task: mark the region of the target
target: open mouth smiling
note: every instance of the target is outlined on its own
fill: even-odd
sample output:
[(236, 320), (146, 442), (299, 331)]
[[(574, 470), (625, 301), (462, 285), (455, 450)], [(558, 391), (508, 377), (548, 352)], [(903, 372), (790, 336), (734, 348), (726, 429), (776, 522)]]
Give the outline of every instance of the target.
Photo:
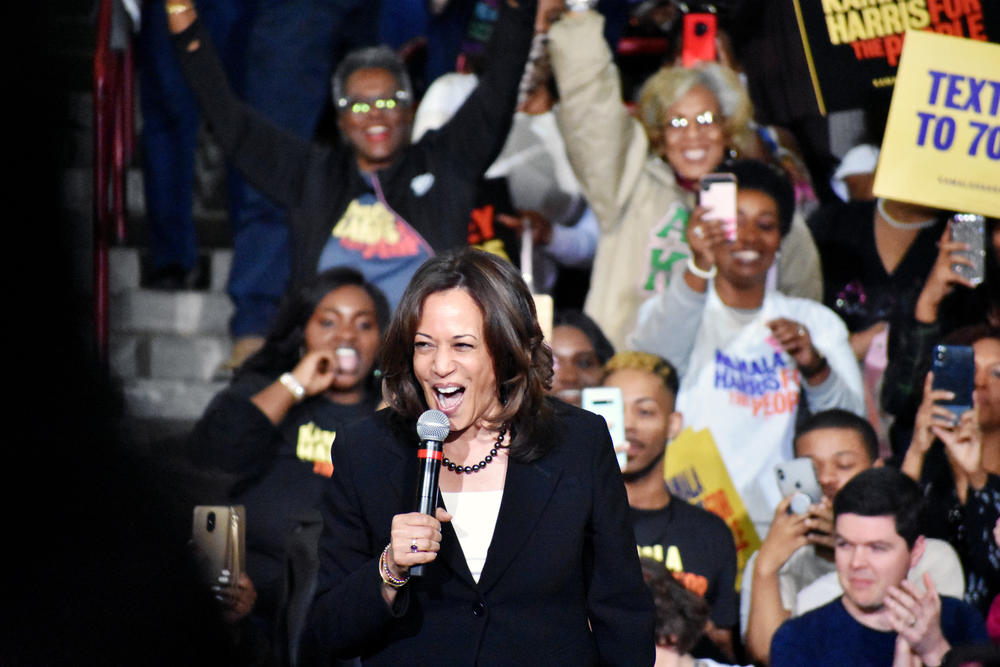
[(436, 401), (439, 410), (450, 416), (455, 412), (462, 402), (465, 391), (465, 387), (455, 384), (448, 384), (446, 385), (435, 385), (433, 388)]

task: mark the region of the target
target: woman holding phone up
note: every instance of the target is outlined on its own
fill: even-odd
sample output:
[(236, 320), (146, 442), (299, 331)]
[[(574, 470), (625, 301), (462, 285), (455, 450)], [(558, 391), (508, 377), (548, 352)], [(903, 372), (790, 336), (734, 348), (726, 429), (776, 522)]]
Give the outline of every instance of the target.
[(692, 214), (689, 237), (692, 254), (682, 278), (673, 281), (666, 292), (652, 300), (633, 338), (635, 349), (655, 353), (673, 362), (681, 378), (676, 406), (692, 429), (709, 428), (731, 478), (760, 534), (765, 534), (781, 496), (773, 472), (774, 464), (792, 458), (792, 439), (800, 404), (807, 400), (811, 412), (840, 407), (864, 415), (861, 378), (843, 323), (831, 310), (814, 301), (790, 297), (767, 288), (767, 275), (781, 241), (791, 223), (794, 195), (790, 182), (772, 166), (746, 159), (728, 166), (738, 182), (736, 239), (731, 240), (721, 221), (705, 219), (705, 209), (697, 206)]
[(933, 373), (925, 377), (922, 400), (913, 427), (913, 437), (902, 462), (902, 471), (922, 484), (927, 500), (924, 518), (928, 536), (948, 540), (959, 554), (966, 576), (965, 600), (977, 607), (984, 617), (992, 600), (1000, 591), (1000, 548), (992, 537), (992, 531), (1000, 516), (1000, 329), (985, 324), (958, 330), (946, 339), (947, 344), (972, 345), (975, 368), (973, 394), (974, 408), (957, 417), (938, 401), (953, 399), (951, 392), (933, 387)]
[[(549, 30), (549, 51), (560, 96), (557, 118), (575, 174), (601, 228), (585, 310), (596, 321), (617, 350), (627, 349), (627, 336), (634, 328), (641, 303), (665, 290), (691, 254), (686, 236), (700, 178), (711, 172), (727, 170), (723, 161), (734, 152), (750, 155), (758, 146), (751, 127), (752, 103), (734, 71), (718, 63), (700, 63), (693, 68), (663, 67), (643, 84), (634, 118), (622, 101), (620, 76), (602, 35), (602, 18), (597, 12), (566, 12)], [(818, 254), (803, 220), (797, 216), (783, 239), (777, 278), (778, 288), (788, 294), (820, 300), (822, 289)]]

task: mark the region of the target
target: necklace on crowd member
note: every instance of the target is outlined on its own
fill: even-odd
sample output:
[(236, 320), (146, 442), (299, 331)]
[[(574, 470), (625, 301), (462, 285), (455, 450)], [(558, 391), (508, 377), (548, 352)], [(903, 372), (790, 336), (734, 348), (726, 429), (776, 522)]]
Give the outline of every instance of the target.
[(478, 463), (471, 466), (461, 466), (453, 462), (446, 457), (443, 457), (442, 464), (448, 468), (451, 472), (470, 474), (481, 470), (494, 460), (498, 453), (499, 449), (509, 448), (509, 445), (505, 446), (502, 444), (507, 431), (507, 425), (502, 425), (495, 444), (488, 455)]
[(877, 209), (878, 213), (888, 225), (896, 229), (903, 230), (921, 230), (933, 226), (937, 221), (937, 217), (932, 217), (927, 219), (916, 221), (901, 221), (891, 216), (885, 209), (885, 199), (880, 196), (877, 200)]

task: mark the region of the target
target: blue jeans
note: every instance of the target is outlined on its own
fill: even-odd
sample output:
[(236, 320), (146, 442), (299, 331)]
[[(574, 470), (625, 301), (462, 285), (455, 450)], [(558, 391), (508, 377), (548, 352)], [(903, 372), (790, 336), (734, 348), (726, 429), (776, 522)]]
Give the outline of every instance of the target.
[[(166, 15), (162, 1), (145, 1), (142, 10), (142, 29), (136, 41), (140, 102), (143, 120), (142, 138), (144, 186), (153, 270), (173, 265), (189, 271), (197, 263), (197, 243), (192, 211), (195, 151), (200, 114), (195, 100), (176, 63), (166, 24)], [(241, 0), (213, 0), (200, 10), (200, 18), (211, 36), (234, 87), (238, 90), (242, 83), (243, 57), (246, 48), (247, 14)]]

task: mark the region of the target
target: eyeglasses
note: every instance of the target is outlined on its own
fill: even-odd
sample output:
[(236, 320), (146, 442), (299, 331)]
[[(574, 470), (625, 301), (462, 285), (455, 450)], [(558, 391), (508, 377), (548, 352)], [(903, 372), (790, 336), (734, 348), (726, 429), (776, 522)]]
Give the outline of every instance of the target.
[[(712, 111), (705, 110), (694, 118), (694, 123), (693, 127), (697, 129), (708, 129), (717, 128), (717, 124), (719, 120)], [(674, 116), (667, 120), (666, 129), (669, 133), (671, 131), (678, 132), (691, 126), (692, 121), (688, 118), (684, 116)]]
[(394, 111), (409, 104), (409, 96), (406, 91), (396, 90), (392, 97), (380, 98), (370, 98), (362, 99), (342, 97), (337, 100), (337, 106), (340, 111), (348, 111), (356, 115), (366, 114), (373, 110), (390, 111)]

